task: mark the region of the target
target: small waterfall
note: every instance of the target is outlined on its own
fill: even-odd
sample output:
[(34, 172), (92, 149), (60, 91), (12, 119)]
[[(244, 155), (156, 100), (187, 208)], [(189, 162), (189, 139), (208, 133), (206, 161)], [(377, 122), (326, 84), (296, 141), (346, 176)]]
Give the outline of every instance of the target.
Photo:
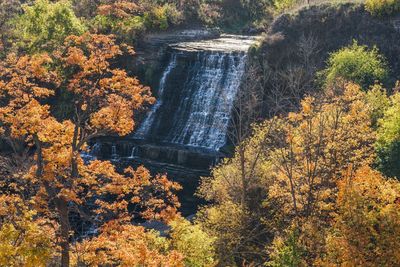
[(89, 151), (83, 151), (81, 152), (81, 156), (85, 162), (89, 162), (93, 160), (96, 160), (99, 155), (100, 155), (101, 149), (101, 144), (99, 143), (95, 143), (96, 144), (92, 144), (94, 145), (87, 150)]
[(163, 73), (162, 77), (160, 81), (158, 93), (157, 102), (154, 104), (144, 120), (136, 132), (135, 135), (136, 138), (144, 138), (148, 133), (156, 117), (156, 113), (158, 109), (162, 106), (164, 96), (163, 96), (166, 86), (167, 86), (166, 81), (168, 77), (170, 72), (176, 67), (177, 61), (177, 55), (173, 54), (168, 65)]
[(113, 160), (117, 160), (119, 157), (118, 153), (117, 155), (117, 150), (116, 145), (112, 145), (111, 152), (112, 152), (111, 155), (111, 159)]
[(132, 146), (131, 155), (130, 154), (129, 158), (131, 158), (131, 159), (135, 157), (136, 155), (137, 148), (134, 146), (133, 148)]

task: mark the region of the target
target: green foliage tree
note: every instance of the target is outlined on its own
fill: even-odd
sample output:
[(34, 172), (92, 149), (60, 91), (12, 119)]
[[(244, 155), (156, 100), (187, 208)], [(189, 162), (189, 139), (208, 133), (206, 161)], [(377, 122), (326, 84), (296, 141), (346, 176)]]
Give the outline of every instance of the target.
[(378, 157), (377, 162), (378, 169), (388, 176), (394, 177), (400, 177), (400, 167), (398, 163), (400, 160), (400, 94), (396, 93), (390, 97), (390, 103), (385, 111), (384, 110), (383, 116), (378, 122), (377, 137), (376, 148)]
[(320, 73), (327, 85), (332, 84), (336, 79), (341, 78), (356, 83), (366, 90), (377, 81), (385, 82), (385, 81), (388, 76), (389, 70), (385, 58), (381, 55), (376, 47), (369, 50), (367, 46), (359, 45), (355, 40), (353, 44), (338, 51), (331, 54), (328, 60), (326, 69)]
[(193, 224), (182, 218), (180, 218), (170, 223), (171, 227), (171, 231), (170, 235), (171, 239), (171, 248), (181, 253), (184, 257), (185, 266), (194, 267), (213, 266), (215, 262), (214, 260), (215, 256), (214, 245), (214, 238), (202, 230), (201, 226), (198, 224)]
[(47, 0), (36, 0), (33, 5), (25, 5), (23, 8), (23, 14), (17, 17), (14, 21), (15, 27), (14, 34), (19, 40), (18, 47), (30, 53), (42, 52), (45, 51), (49, 52), (60, 46), (64, 41), (65, 38), (70, 35), (81, 35), (85, 30), (85, 25), (75, 15), (71, 4), (68, 0), (64, 0), (53, 3)]
[(12, 19), (22, 11), (21, 4), (22, 0), (4, 0), (0, 2), (0, 56), (5, 56), (7, 52), (11, 46), (13, 38), (12, 37)]
[(119, 41), (131, 44), (135, 42), (141, 34), (145, 32), (154, 31), (165, 30), (171, 26), (177, 25), (183, 21), (183, 13), (177, 9), (175, 3), (164, 3), (164, 1), (160, 1), (160, 3), (148, 1), (142, 1), (137, 4), (127, 1), (116, 1), (109, 3), (98, 5), (97, 14), (92, 20), (91, 24), (93, 30), (106, 34), (115, 34)]
[(382, 118), (384, 115), (385, 110), (388, 108), (390, 103), (389, 98), (386, 91), (381, 85), (377, 84), (376, 84), (367, 92), (366, 97), (367, 101), (371, 109), (371, 122), (374, 129), (377, 128), (378, 120)]

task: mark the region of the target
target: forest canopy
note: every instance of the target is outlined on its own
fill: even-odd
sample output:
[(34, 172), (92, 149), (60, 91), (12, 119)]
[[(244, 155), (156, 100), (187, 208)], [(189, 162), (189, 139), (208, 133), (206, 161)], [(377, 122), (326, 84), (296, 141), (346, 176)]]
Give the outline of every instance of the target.
[[(318, 12), (319, 5), (330, 6), (324, 1), (250, 0), (2, 0), (0, 7), (0, 266), (187, 266), (191, 267), (236, 266), (400, 266), (400, 83), (395, 81), (400, 75), (392, 59), (395, 55), (361, 37), (347, 38), (347, 43), (337, 49), (322, 47), (311, 28), (304, 30), (293, 46), (295, 32), (270, 34), (271, 29), (305, 14), (301, 11)], [(125, 140), (139, 128), (146, 113), (157, 101), (161, 94), (148, 86), (135, 71), (134, 58), (148, 48), (152, 57), (165, 58), (149, 48), (144, 41), (149, 35), (160, 36), (184, 29), (201, 29), (215, 34), (256, 35), (262, 42), (243, 52), (245, 74), (229, 114), (218, 114), (230, 122), (227, 132), (227, 144), (213, 155), (213, 163), (205, 176), (203, 171), (195, 195), (201, 199), (197, 213), (185, 217), (181, 212), (181, 199), (177, 198), (186, 188), (165, 170), (184, 169), (165, 162), (159, 170), (142, 163), (125, 167), (113, 158), (88, 158), (97, 139)], [(392, 25), (391, 19), (400, 12), (398, 1), (367, 0), (356, 4), (362, 15), (380, 26)], [(173, 151), (179, 160), (188, 154)], [(274, 55), (266, 55), (265, 47), (272, 48)], [(224, 64), (237, 64), (232, 56)], [(277, 56), (282, 49), (288, 58)], [(126, 69), (126, 60), (134, 67)], [(213, 60), (207, 67), (216, 68)], [(148, 227), (149, 223), (156, 223), (157, 227)], [(221, 74), (226, 80), (233, 77)], [(220, 53), (212, 51), (214, 58)]]

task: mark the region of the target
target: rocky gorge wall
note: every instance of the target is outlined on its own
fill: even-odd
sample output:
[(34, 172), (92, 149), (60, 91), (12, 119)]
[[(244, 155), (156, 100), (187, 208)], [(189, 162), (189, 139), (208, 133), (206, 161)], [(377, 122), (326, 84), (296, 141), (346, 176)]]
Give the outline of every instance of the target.
[[(305, 7), (292, 13), (284, 14), (276, 18), (267, 31), (266, 36), (258, 50), (253, 53), (252, 62), (259, 70), (258, 74), (262, 79), (265, 98), (264, 109), (264, 116), (267, 117), (278, 112), (286, 112), (296, 108), (300, 98), (305, 94), (312, 93), (320, 87), (316, 78), (316, 73), (325, 68), (327, 59), (331, 53), (356, 41), (361, 45), (366, 45), (371, 48), (376, 46), (385, 57), (391, 70), (390, 76), (385, 85), (389, 90), (394, 85), (395, 81), (400, 79), (400, 16), (390, 17), (374, 17), (366, 10), (362, 4), (353, 3), (333, 4), (322, 4)], [(295, 84), (298, 90), (297, 92), (290, 83)]]
[[(122, 170), (128, 166), (137, 166), (142, 164), (148, 168), (154, 173), (168, 173), (169, 177), (183, 185), (184, 189), (181, 193), (182, 212), (187, 215), (193, 214), (199, 201), (194, 196), (200, 177), (209, 175), (212, 166), (218, 163), (220, 159), (227, 156), (219, 150), (225, 146), (228, 141), (227, 131), (231, 122), (232, 108), (245, 71), (248, 49), (257, 41), (257, 37), (233, 35), (212, 36), (202, 31), (197, 37), (182, 35), (154, 37), (147, 47), (147, 52), (138, 50), (139, 58), (132, 62), (131, 68), (141, 79), (138, 69), (138, 60), (142, 59), (141, 64), (159, 64), (151, 81), (153, 93), (156, 97), (156, 103), (143, 113), (137, 129), (129, 136), (122, 138), (109, 136), (96, 140), (91, 144), (91, 152), (82, 154), (87, 161), (96, 158), (110, 160)], [(159, 55), (157, 61), (154, 55)]]

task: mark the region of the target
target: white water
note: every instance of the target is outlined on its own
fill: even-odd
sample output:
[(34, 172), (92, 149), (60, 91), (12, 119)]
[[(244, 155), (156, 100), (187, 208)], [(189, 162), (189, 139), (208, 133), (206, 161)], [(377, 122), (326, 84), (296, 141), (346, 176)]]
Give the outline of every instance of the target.
[(112, 145), (112, 149), (111, 153), (112, 151), (111, 158), (113, 160), (117, 160), (119, 158), (119, 154), (118, 156), (116, 145)]
[(132, 159), (133, 158), (136, 156), (136, 152), (137, 148), (134, 146), (131, 151), (131, 155), (128, 157)]
[(173, 54), (171, 59), (161, 78), (159, 86), (157, 102), (153, 105), (150, 111), (136, 132), (135, 135), (136, 138), (143, 138), (148, 134), (149, 130), (154, 122), (156, 115), (157, 110), (162, 106), (163, 102), (163, 96), (167, 83), (166, 85), (166, 80), (170, 72), (176, 67), (177, 59), (177, 55)]
[(213, 149), (218, 149), (224, 145), (226, 141), (227, 129), (229, 125), (231, 112), (236, 95), (244, 72), (246, 55), (245, 53), (239, 55), (214, 52), (209, 53), (199, 53), (197, 61), (199, 66), (190, 79), (185, 87), (185, 96), (179, 105), (178, 114), (186, 113), (189, 116), (182, 120), (178, 118), (174, 120), (174, 124), (172, 130), (167, 139), (174, 143), (182, 144)]
[(242, 36), (225, 36), (219, 39), (196, 42), (189, 42), (172, 45), (171, 58), (161, 77), (158, 92), (158, 101), (152, 108), (135, 134), (135, 138), (148, 139), (154, 139), (168, 143), (172, 143), (195, 147), (218, 150), (226, 144), (227, 138), (227, 133), (231, 117), (232, 108), (244, 74), (247, 57), (247, 49), (255, 42), (254, 38), (246, 38)]

